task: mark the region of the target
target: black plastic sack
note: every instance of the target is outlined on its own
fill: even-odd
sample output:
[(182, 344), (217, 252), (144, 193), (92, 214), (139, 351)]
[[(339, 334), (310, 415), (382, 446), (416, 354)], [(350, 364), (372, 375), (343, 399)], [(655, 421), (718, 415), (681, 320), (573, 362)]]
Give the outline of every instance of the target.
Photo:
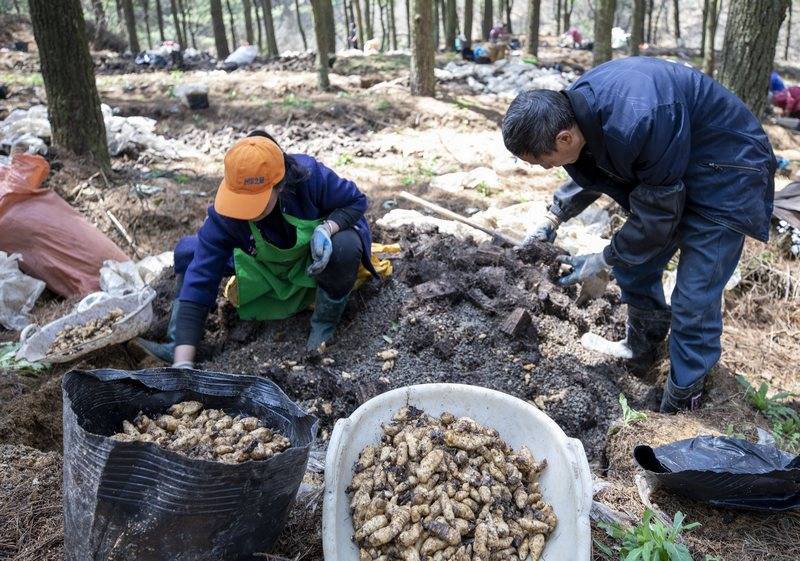
[(772, 446), (756, 444), (739, 439), (724, 437), (699, 436), (695, 438), (680, 441), (656, 448), (641, 445), (634, 448), (634, 456), (637, 462), (662, 488), (686, 497), (706, 502), (714, 506), (765, 511), (783, 511), (800, 508), (800, 456), (794, 457)]
[[(282, 530), (303, 477), (317, 427), (317, 419), (306, 414), (273, 383), (265, 378), (169, 368), (130, 372), (115, 370), (71, 371), (63, 379), (65, 552), (67, 561), (227, 561), (256, 559), (254, 554), (269, 552)], [(108, 437), (119, 431), (123, 420), (134, 418), (140, 410), (149, 415), (163, 412), (172, 404), (185, 400), (197, 400), (210, 407), (253, 416), (290, 438), (292, 447), (264, 461), (250, 461), (234, 465), (190, 458), (149, 443), (115, 441)]]

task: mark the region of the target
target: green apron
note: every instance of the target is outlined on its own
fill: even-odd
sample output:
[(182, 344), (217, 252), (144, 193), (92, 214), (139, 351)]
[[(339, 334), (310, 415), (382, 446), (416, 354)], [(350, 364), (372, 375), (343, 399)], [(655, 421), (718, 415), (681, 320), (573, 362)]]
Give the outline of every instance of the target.
[(240, 318), (246, 320), (274, 320), (287, 318), (306, 308), (314, 301), (316, 289), (316, 281), (307, 274), (306, 270), (312, 261), (309, 245), (314, 230), (323, 220), (305, 220), (284, 214), (284, 219), (296, 228), (296, 243), (292, 248), (282, 249), (266, 242), (253, 221), (248, 222), (255, 243), (256, 253), (253, 257), (238, 247), (234, 251), (234, 260), (238, 297), (238, 313)]

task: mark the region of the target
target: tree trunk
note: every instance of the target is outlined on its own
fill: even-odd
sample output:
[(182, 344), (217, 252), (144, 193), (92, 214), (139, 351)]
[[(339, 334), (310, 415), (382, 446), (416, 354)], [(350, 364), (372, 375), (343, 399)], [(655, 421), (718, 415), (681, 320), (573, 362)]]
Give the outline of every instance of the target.
[(598, 0), (597, 5), (594, 24), (594, 35), (595, 37), (593, 55), (593, 62), (595, 66), (611, 60), (613, 56), (611, 44), (611, 30), (613, 26), (616, 0)]
[(388, 37), (386, 26), (384, 20), (384, 4), (385, 0), (378, 0), (379, 15), (379, 19), (381, 27), (381, 41), (380, 50), (381, 52), (385, 50), (385, 45), (387, 41)]
[[(307, 51), (308, 49), (307, 39), (305, 33), (302, 23), (301, 13), (300, 11), (299, 0), (294, 0), (297, 22), (303, 45), (304, 51)], [(266, 12), (265, 13), (264, 18), (266, 23), (267, 18)], [(274, 28), (273, 30), (273, 38), (274, 36)]]
[(631, 43), (631, 56), (638, 56), (640, 53), (640, 46), (644, 41), (644, 6), (645, 0), (633, 0), (633, 9), (631, 27), (631, 35), (630, 39)]
[(438, 53), (440, 43), (439, 28), (439, 17), (438, 0), (432, 0), (433, 4), (433, 37), (434, 51)]
[(328, 27), (326, 34), (328, 41), (328, 51), (329, 55), (335, 54), (336, 50), (335, 21), (332, 0), (322, 0), (322, 5), (326, 12), (325, 22)]
[[(189, 41), (190, 32), (190, 28), (188, 22), (187, 11), (185, 6), (184, 1), (188, 4), (189, 0), (177, 0), (178, 8), (180, 15), (181, 20), (182, 32), (183, 36), (186, 41)], [(191, 30), (191, 37), (192, 47), (196, 49), (197, 47), (194, 35), (194, 30)], [(223, 26), (223, 32), (224, 30), (224, 24)], [(220, 11), (221, 14), (221, 8)]]
[(38, 47), (41, 70), (46, 93), (53, 143), (80, 156), (91, 156), (100, 166), (109, 168), (109, 157), (105, 127), (95, 82), (92, 59), (89, 52), (83, 13), (80, 0), (29, 0), (29, 7), (34, 36)]
[(231, 49), (234, 50), (236, 49), (239, 43), (237, 39), (234, 17), (231, 5), (230, 0), (226, 0), (226, 5), (229, 17), (229, 21), (231, 32), (232, 43), (231, 44)]
[(730, 1), (723, 46), (724, 55), (718, 77), (719, 81), (743, 100), (759, 119), (764, 115), (769, 87), (770, 75), (773, 68), (779, 31), (786, 14), (789, 0), (751, 0), (747, 2)]
[(150, 26), (149, 9), (149, 0), (141, 0), (141, 4), (144, 15), (144, 21), (145, 23), (148, 48), (152, 50), (153, 46)]
[(397, 37), (396, 14), (396, 9), (395, 0), (389, 0), (388, 5), (389, 13), (389, 24), (391, 35), (392, 49), (397, 51), (398, 47)]
[(136, 54), (140, 52), (140, 48), (136, 28), (136, 22), (132, 0), (122, 0), (122, 4), (126, 28), (129, 41), (129, 48), (132, 53)]
[(703, 72), (712, 77), (715, 69), (715, 39), (718, 19), (718, 15), (721, 10), (720, 4), (722, 0), (709, 0), (706, 20), (706, 24), (703, 64)]
[(261, 17), (260, 7), (260, 3), (256, 0), (253, 4), (253, 9), (255, 17), (255, 26), (256, 30), (257, 42), (259, 52), (263, 52), (263, 31)]
[(784, 60), (788, 60), (789, 54), (789, 49), (792, 27), (792, 2), (789, 2), (788, 11), (788, 18), (786, 32), (784, 51), (784, 55), (783, 56)]
[(102, 0), (92, 0), (93, 13), (95, 22), (95, 34), (93, 38), (93, 42), (95, 49), (99, 49), (104, 36), (107, 32), (107, 18)]
[(16, 12), (19, 17), (21, 14), (21, 10), (19, 5), (18, 0), (13, 0), (13, 4)]
[(210, 0), (210, 12), (218, 60), (223, 60), (230, 55), (223, 16), (221, 0)]
[(571, 25), (571, 16), (573, 12), (574, 6), (574, 0), (564, 0), (563, 15), (563, 32), (567, 32)]
[[(260, 0), (262, 4), (264, 25), (265, 29), (265, 38), (267, 53), (270, 57), (278, 56), (279, 52), (277, 44), (272, 11), (272, 0)], [(302, 27), (300, 27), (304, 42), (305, 46), (305, 35), (303, 34)], [(298, 10), (298, 25), (300, 25), (299, 14), (299, 7)]]
[(161, 42), (165, 41), (164, 23), (163, 10), (161, 0), (155, 0), (156, 11), (158, 28), (159, 28), (159, 39)]
[(653, 16), (654, 4), (655, 0), (648, 0), (647, 15), (647, 34), (646, 39), (648, 43), (653, 43)]
[(174, 28), (176, 40), (180, 45), (182, 50), (187, 49), (187, 39), (182, 33), (180, 24), (178, 6), (177, 8), (176, 0), (170, 0), (170, 7), (172, 14)]
[[(406, 15), (407, 33), (407, 46), (410, 51), (411, 45), (411, 5), (410, 0), (405, 0)], [(472, 0), (465, 0), (470, 2)]]
[(666, 0), (661, 0), (661, 3), (657, 12), (655, 22), (653, 28), (653, 36), (652, 40), (653, 44), (657, 44), (658, 42), (659, 23), (661, 15), (665, 8)]
[(700, 49), (700, 54), (701, 58), (704, 58), (705, 54), (706, 35), (707, 29), (707, 19), (709, 8), (709, 0), (703, 0), (702, 13), (702, 31)]
[(441, 27), (439, 35), (441, 39), (445, 44), (446, 48), (446, 40), (447, 36), (446, 27), (446, 11), (445, 0), (436, 0), (438, 8), (439, 16), (439, 20)]
[(412, 35), (410, 87), (412, 95), (433, 97), (435, 93), (435, 77), (434, 73), (435, 57), (435, 49), (432, 41), (433, 37), (432, 28), (432, 0), (412, 0), (412, 12), (411, 16), (412, 24), (411, 36)]
[(117, 22), (117, 29), (121, 28), (124, 20), (123, 12), (121, 2), (121, 0), (115, 0), (115, 4), (117, 17), (116, 24)]
[(539, 32), (540, 20), (541, 0), (529, 0), (528, 5), (529, 18), (528, 23), (528, 41), (527, 50), (528, 54), (538, 57)]
[(455, 49), (456, 34), (458, 25), (457, 14), (456, 0), (446, 0), (445, 25), (445, 35), (446, 51), (450, 52)]
[(513, 0), (506, 0), (506, 24), (508, 33), (511, 34), (513, 33), (512, 22), (512, 16)]
[(364, 16), (365, 20), (366, 40), (372, 39), (374, 36), (372, 17), (372, 13), (370, 4), (370, 0), (364, 0)]
[(493, 0), (484, 0), (483, 4), (482, 27), (482, 36), (483, 40), (489, 40), (489, 35), (493, 26)]
[(674, 25), (675, 29), (674, 32), (676, 40), (680, 46), (681, 33), (680, 30), (680, 0), (673, 0), (673, 5)]
[(361, 4), (361, 0), (351, 0), (351, 5), (354, 5), (356, 14), (359, 48), (363, 50), (364, 48), (365, 35), (364, 32), (364, 24), (362, 15)]
[(471, 48), (472, 39), (473, 13), (473, 0), (464, 0), (464, 21), (463, 32), (465, 39), (465, 45), (467, 49)]
[(561, 26), (562, 8), (562, 0), (557, 0), (555, 13), (556, 33), (557, 36), (560, 36), (562, 32)]
[(252, 16), (252, 7), (251, 0), (243, 0), (243, 8), (245, 23), (246, 41), (251, 45), (255, 44), (255, 39), (253, 27)]
[(328, 16), (327, 8), (324, 4), (326, 0), (311, 0), (314, 22), (314, 26), (317, 50), (318, 84), (319, 88), (324, 91), (330, 89), (330, 83), (328, 73), (328, 51), (327, 47), (331, 41), (327, 36), (330, 26), (326, 20)]
[(347, 0), (342, 0), (342, 6), (344, 14), (344, 40), (346, 48), (350, 48), (349, 39), (350, 26), (350, 22), (348, 12)]

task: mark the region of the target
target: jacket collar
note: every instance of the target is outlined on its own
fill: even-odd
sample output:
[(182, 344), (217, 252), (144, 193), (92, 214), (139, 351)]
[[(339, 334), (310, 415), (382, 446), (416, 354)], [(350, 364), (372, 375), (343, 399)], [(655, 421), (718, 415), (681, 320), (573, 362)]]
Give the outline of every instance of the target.
[(598, 116), (587, 99), (587, 96), (595, 97), (589, 86), (585, 86), (579, 90), (571, 89), (563, 91), (570, 103), (578, 126), (586, 140), (586, 147), (597, 163), (606, 160), (602, 129), (602, 125)]

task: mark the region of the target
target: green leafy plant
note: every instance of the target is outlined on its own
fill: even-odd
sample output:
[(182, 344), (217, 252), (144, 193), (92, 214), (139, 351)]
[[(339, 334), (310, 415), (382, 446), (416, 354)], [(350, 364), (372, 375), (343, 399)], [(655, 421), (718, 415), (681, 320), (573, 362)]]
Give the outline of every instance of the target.
[(281, 104), (285, 107), (290, 107), (295, 108), (308, 109), (313, 107), (313, 102), (309, 101), (309, 100), (298, 98), (295, 94), (291, 93), (284, 97)]
[(26, 360), (16, 358), (16, 354), (20, 347), (20, 343), (16, 342), (0, 343), (0, 370), (6, 370), (25, 371), (35, 373), (43, 371), (49, 368), (49, 364), (40, 362), (36, 362), (32, 363)]
[(486, 182), (482, 181), (476, 186), (475, 190), (479, 193), (485, 197), (488, 197), (492, 195), (492, 191), (489, 185)]
[(345, 153), (343, 153), (338, 156), (336, 164), (337, 163), (338, 166), (348, 165), (353, 163), (354, 160), (352, 155)]
[(699, 523), (684, 524), (685, 516), (680, 512), (676, 513), (671, 525), (665, 524), (656, 516), (652, 510), (648, 509), (644, 512), (641, 522), (632, 528), (624, 528), (617, 524), (600, 523), (599, 526), (609, 534), (617, 543), (611, 547), (596, 541), (595, 543), (606, 559), (618, 559), (622, 561), (694, 561), (686, 546), (680, 542), (683, 532), (699, 527)]
[(737, 431), (732, 423), (728, 423), (724, 432), (725, 435), (729, 437), (745, 440), (747, 439), (745, 434)]
[(625, 396), (621, 393), (619, 397), (619, 402), (623, 412), (622, 420), (624, 427), (647, 419), (647, 415), (630, 407)]
[(800, 412), (786, 404), (786, 400), (796, 396), (790, 392), (779, 392), (769, 395), (769, 385), (763, 381), (757, 389), (752, 386), (747, 379), (737, 374), (737, 381), (745, 392), (745, 399), (767, 419), (778, 447), (790, 452), (800, 452)]
[(392, 104), (386, 99), (382, 99), (377, 103), (376, 108), (377, 110), (382, 112), (387, 110), (391, 108)]

